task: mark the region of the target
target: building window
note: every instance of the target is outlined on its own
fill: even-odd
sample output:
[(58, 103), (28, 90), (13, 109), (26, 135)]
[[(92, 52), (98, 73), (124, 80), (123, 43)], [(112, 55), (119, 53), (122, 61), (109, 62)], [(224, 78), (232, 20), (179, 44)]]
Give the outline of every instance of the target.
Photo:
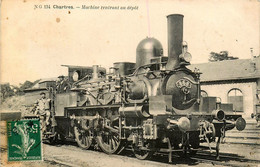
[(235, 88), (231, 89), (228, 93), (228, 103), (232, 103), (233, 104), (233, 108), (234, 110), (239, 112), (243, 112), (243, 94), (241, 90), (237, 88)]
[(201, 91), (201, 97), (208, 97), (208, 95), (206, 91), (202, 90)]

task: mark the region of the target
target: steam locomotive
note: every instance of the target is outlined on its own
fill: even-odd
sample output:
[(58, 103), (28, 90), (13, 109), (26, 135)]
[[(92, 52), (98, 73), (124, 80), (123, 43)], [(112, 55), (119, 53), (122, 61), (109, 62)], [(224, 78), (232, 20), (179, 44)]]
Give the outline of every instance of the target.
[(201, 97), (200, 92), (200, 72), (197, 68), (192, 72), (188, 67), (191, 60), (191, 55), (188, 51), (187, 43), (183, 41), (183, 15), (175, 14), (167, 16), (168, 24), (168, 57), (163, 56), (163, 49), (161, 44), (156, 38), (146, 38), (139, 43), (136, 50), (136, 63), (124, 62), (116, 62), (112, 68), (107, 72), (105, 68), (95, 65), (92, 67), (68, 66), (68, 78), (64, 85), (57, 90), (56, 88), (48, 89), (53, 102), (51, 128), (43, 134), (45, 140), (54, 141), (56, 138), (76, 141), (79, 146), (85, 149), (98, 145), (101, 150), (109, 154), (118, 153), (127, 148), (131, 148), (135, 156), (140, 159), (148, 159), (155, 153), (167, 153), (171, 163), (172, 159), (172, 153), (177, 152), (187, 154), (195, 154), (202, 142), (210, 143), (216, 141), (216, 148), (217, 158), (219, 158), (219, 144), (225, 136), (225, 132), (235, 127), (240, 131), (245, 128), (246, 123), (242, 116), (233, 112), (232, 104), (225, 104), (218, 101), (216, 97)]

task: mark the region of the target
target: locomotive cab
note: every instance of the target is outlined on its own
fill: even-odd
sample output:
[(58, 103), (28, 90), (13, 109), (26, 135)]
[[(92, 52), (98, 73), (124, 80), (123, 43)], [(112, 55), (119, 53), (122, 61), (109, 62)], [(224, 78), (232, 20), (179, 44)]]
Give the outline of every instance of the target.
[[(93, 75), (92, 75), (94, 71), (94, 68), (93, 67), (83, 66), (64, 65), (61, 66), (68, 67), (68, 75), (69, 81), (70, 83), (74, 83), (84, 79), (89, 80), (91, 79)], [(101, 67), (99, 67), (97, 73), (99, 73), (101, 76), (106, 74), (106, 69)]]

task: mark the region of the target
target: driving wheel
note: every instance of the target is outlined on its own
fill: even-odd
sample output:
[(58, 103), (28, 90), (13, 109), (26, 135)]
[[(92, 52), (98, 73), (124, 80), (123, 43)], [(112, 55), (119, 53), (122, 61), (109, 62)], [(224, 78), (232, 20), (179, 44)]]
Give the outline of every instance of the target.
[(105, 123), (106, 125), (99, 129), (96, 139), (99, 146), (105, 153), (110, 154), (117, 153), (121, 148), (121, 143), (122, 143), (120, 139), (119, 140), (119, 135), (118, 124), (119, 124), (118, 120), (110, 123), (108, 122)]
[(81, 129), (75, 126), (74, 129), (75, 139), (77, 143), (79, 146), (80, 147), (84, 149), (89, 149), (89, 147), (90, 147), (92, 143), (92, 139), (90, 135), (90, 132), (85, 130), (81, 130)]

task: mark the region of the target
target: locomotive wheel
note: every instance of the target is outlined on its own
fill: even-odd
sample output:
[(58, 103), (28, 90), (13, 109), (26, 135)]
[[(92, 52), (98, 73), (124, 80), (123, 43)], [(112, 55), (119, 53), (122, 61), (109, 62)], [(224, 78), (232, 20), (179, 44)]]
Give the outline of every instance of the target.
[(56, 144), (57, 140), (57, 135), (55, 131), (55, 127), (54, 127), (49, 124), (50, 125), (46, 125), (45, 121), (43, 124), (44, 125), (42, 135), (43, 135), (42, 137), (43, 143), (49, 144), (51, 145)]
[(141, 160), (146, 160), (151, 158), (154, 152), (149, 150), (148, 149), (149, 144), (148, 144), (144, 147), (148, 150), (142, 150), (136, 147), (133, 148), (133, 152), (136, 158), (137, 158)]
[[(119, 124), (118, 125), (118, 121), (114, 121), (110, 126), (102, 128), (97, 134), (97, 135), (96, 139), (99, 146), (105, 153), (110, 154), (117, 153), (121, 148), (122, 143), (120, 139), (119, 138), (119, 132), (116, 132), (116, 130)], [(114, 130), (111, 130), (112, 129)]]
[(116, 134), (111, 133), (111, 132), (106, 131), (102, 131), (98, 133), (97, 138), (97, 142), (100, 147), (105, 153), (110, 154), (116, 153), (120, 150), (121, 146), (121, 141), (119, 140), (119, 136)]
[(79, 146), (80, 147), (84, 149), (89, 149), (90, 145), (91, 147), (92, 141), (92, 140), (90, 136), (89, 137), (89, 132), (86, 131), (82, 132), (79, 128), (75, 126), (74, 129), (75, 139), (77, 143)]

